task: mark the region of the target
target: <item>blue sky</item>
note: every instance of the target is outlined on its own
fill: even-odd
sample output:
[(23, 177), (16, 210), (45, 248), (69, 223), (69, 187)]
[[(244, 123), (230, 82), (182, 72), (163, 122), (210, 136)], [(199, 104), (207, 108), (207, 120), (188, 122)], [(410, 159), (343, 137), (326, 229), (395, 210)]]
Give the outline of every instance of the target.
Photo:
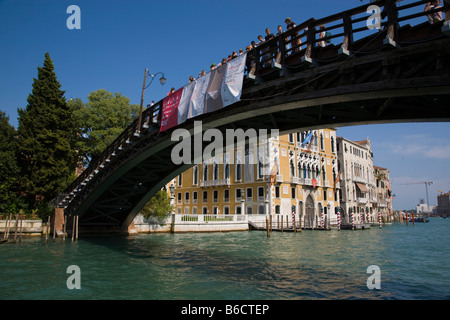
[[(37, 66), (42, 66), (44, 55), (48, 51), (53, 60), (58, 78), (67, 98), (81, 98), (84, 102), (90, 92), (103, 88), (112, 92), (118, 92), (130, 98), (132, 103), (139, 104), (145, 67), (152, 73), (163, 72), (168, 81), (162, 87), (157, 80), (145, 91), (145, 104), (162, 99), (172, 87), (178, 88), (187, 83), (190, 75), (197, 77), (201, 70), (208, 70), (211, 63), (217, 63), (233, 51), (246, 46), (268, 27), (275, 33), (277, 25), (281, 24), (285, 29), (284, 18), (291, 17), (297, 24), (312, 17), (318, 18), (327, 16), (362, 4), (357, 0), (273, 1), (261, 0), (229, 1), (183, 0), (148, 1), (138, 0), (70, 0), (0, 0), (0, 110), (7, 112), (12, 125), (17, 126), (17, 108), (25, 108), (33, 80), (37, 75)], [(370, 138), (375, 156), (375, 165), (388, 168), (391, 172), (393, 191), (397, 196), (394, 202), (394, 209), (414, 208), (421, 198), (425, 198), (425, 185), (400, 185), (407, 182), (434, 181), (433, 185), (429, 187), (430, 204), (436, 204), (437, 190), (450, 191), (450, 125), (446, 123), (426, 123), (422, 124), (392, 124), (349, 127), (338, 129), (338, 135), (354, 140)], [(69, 30), (65, 24), (70, 15), (66, 11), (69, 5), (78, 5), (81, 10), (81, 30)]]

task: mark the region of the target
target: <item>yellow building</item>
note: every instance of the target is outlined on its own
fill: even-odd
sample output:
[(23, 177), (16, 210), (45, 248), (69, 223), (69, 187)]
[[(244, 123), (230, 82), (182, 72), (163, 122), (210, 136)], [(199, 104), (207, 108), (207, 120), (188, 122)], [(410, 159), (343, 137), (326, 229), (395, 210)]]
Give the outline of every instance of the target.
[(225, 153), (206, 160), (184, 172), (171, 182), (175, 189), (175, 214), (222, 214), (226, 215), (241, 214), (255, 215), (276, 214), (290, 215), (294, 213), (301, 218), (303, 227), (312, 228), (325, 225), (329, 226), (337, 223), (336, 213), (339, 184), (337, 177), (336, 130), (330, 129), (317, 130), (294, 133), (262, 140), (233, 150), (232, 154)]

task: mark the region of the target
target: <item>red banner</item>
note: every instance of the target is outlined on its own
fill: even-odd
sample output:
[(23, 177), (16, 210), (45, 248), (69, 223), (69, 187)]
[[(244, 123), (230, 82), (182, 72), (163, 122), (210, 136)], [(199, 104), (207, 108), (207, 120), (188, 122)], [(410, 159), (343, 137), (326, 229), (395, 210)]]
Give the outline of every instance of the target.
[(178, 108), (183, 92), (183, 88), (180, 89), (169, 95), (163, 99), (162, 118), (161, 123), (160, 132), (167, 130), (173, 127), (178, 125)]

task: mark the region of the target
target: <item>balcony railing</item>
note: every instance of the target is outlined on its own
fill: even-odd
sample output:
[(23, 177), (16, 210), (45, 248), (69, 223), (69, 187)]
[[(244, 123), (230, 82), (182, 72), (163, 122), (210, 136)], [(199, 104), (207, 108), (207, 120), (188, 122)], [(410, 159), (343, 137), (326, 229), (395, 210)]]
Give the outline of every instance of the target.
[(200, 181), (200, 187), (208, 187), (225, 186), (229, 186), (230, 184), (230, 178), (226, 178), (228, 179), (209, 180), (204, 181)]

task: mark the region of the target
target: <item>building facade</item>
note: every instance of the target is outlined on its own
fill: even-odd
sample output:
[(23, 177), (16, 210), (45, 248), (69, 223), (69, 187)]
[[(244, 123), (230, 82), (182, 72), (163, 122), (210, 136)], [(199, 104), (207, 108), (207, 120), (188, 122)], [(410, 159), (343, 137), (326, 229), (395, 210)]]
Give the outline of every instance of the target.
[(260, 215), (295, 215), (302, 220), (302, 227), (311, 228), (334, 225), (337, 223), (338, 192), (339, 188), (336, 142), (336, 131), (332, 129), (309, 130), (261, 140), (233, 150), (233, 154), (225, 153), (206, 160), (182, 173), (168, 185), (174, 186), (175, 214), (218, 214), (231, 215), (235, 214)]
[(341, 186), (340, 205), (342, 209), (341, 216), (345, 223), (352, 223), (371, 224), (379, 222), (379, 216), (381, 216), (384, 222), (390, 221), (392, 214), (392, 201), (389, 178), (389, 170), (379, 167), (373, 165), (373, 154), (369, 138), (361, 141), (352, 141), (342, 137), (337, 137), (337, 144)]
[(375, 190), (376, 196), (375, 194), (376, 201), (372, 204), (374, 211), (380, 213), (382, 218), (384, 222), (390, 222), (393, 215), (392, 204), (393, 197), (390, 184), (389, 173), (388, 169), (376, 166), (373, 166), (374, 170), (374, 175), (376, 183)]
[(448, 193), (442, 193), (438, 195), (437, 200), (438, 205), (437, 208), (437, 214), (442, 217), (449, 217), (450, 215), (450, 192), (446, 192)]

